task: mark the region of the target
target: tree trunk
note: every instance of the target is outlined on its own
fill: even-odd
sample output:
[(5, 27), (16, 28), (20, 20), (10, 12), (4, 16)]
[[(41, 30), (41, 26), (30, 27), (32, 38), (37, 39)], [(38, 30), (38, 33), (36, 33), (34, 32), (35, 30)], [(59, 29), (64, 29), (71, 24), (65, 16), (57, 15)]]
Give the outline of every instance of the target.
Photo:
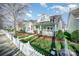
[(14, 13), (13, 12), (14, 20), (14, 34), (15, 38), (17, 33), (16, 32), (16, 18)]

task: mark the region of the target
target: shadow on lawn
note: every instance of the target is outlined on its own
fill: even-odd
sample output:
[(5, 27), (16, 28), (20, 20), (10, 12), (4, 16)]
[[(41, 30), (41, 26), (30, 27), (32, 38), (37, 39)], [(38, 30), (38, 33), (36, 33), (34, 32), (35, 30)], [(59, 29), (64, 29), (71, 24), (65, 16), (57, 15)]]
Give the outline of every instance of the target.
[[(30, 41), (31, 46), (34, 47), (35, 50), (43, 54), (44, 55), (49, 56), (50, 54), (51, 56), (50, 51), (47, 51), (39, 46), (40, 45), (35, 45), (31, 43), (35, 41), (36, 41), (36, 40), (41, 38), (41, 35), (34, 35), (37, 36), (36, 38), (32, 37), (34, 38), (30, 38), (29, 43)], [(24, 41), (26, 40), (22, 40), (22, 42), (26, 43), (28, 40)]]
[(33, 39), (33, 40), (30, 41), (30, 43), (34, 42), (36, 39), (40, 39), (41, 35), (40, 36), (36, 35), (37, 36), (39, 37)]
[[(35, 41), (35, 40), (40, 38), (41, 36), (40, 34), (39, 36), (37, 35), (35, 35), (35, 36), (28, 39), (24, 40), (19, 40), (23, 42), (23, 43), (27, 43), (29, 41), (31, 43)], [(37, 38), (33, 38), (36, 36), (38, 36)]]
[(50, 52), (49, 52), (45, 50), (39, 46), (37, 46), (32, 44), (31, 43), (32, 47), (35, 47), (33, 48), (37, 50), (35, 51), (37, 51), (44, 55), (49, 56), (51, 55)]
[(77, 55), (78, 57), (79, 55), (79, 51), (74, 47), (76, 46), (71, 46), (75, 51)]
[(34, 49), (37, 49), (35, 50), (43, 54), (44, 55), (48, 56), (51, 55), (49, 50), (49, 52), (37, 45), (32, 44), (32, 41), (33, 43), (36, 39), (40, 39), (41, 37), (41, 35), (39, 35), (39, 36), (31, 41), (30, 40), (30, 45), (31, 43), (32, 47), (34, 47)]
[(56, 46), (55, 41), (56, 39), (54, 35), (52, 38), (52, 42), (50, 52), (53, 51), (55, 52), (55, 54), (51, 56), (57, 56)]

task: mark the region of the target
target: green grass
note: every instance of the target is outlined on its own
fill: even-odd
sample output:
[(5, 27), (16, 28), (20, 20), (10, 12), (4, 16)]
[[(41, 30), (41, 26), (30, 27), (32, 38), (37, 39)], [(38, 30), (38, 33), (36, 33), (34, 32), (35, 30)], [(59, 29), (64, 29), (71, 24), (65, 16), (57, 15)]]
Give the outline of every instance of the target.
[(30, 44), (36, 49), (36, 50), (44, 55), (50, 55), (51, 43), (51, 41), (45, 40), (38, 38), (40, 39), (37, 39)]
[(50, 55), (51, 44), (52, 42), (39, 37), (38, 35), (29, 35), (31, 36), (23, 37), (19, 37), (23, 40), (20, 40), (24, 43), (27, 43), (29, 41), (34, 49), (41, 53), (41, 54), (46, 55)]
[[(47, 56), (50, 55), (50, 51), (52, 42), (47, 40), (47, 39), (39, 37), (38, 35), (29, 35), (31, 36), (22, 37), (18, 37), (22, 39), (21, 41), (24, 43), (27, 43), (29, 41), (32, 47), (36, 50), (42, 54)], [(79, 45), (75, 44), (71, 44), (69, 41), (68, 46), (68, 48), (73, 51), (79, 53)], [(56, 41), (55, 44), (56, 42), (56, 49), (58, 53), (59, 53), (62, 47), (60, 43), (61, 42)]]
[(22, 40), (19, 41), (23, 41), (21, 42), (26, 43), (34, 38), (35, 35), (31, 35), (23, 38), (19, 38)]
[(17, 38), (22, 39), (26, 39), (26, 37), (28, 38), (32, 36), (33, 36), (35, 35), (30, 35), (28, 36), (17, 36)]
[(69, 45), (71, 48), (70, 49), (75, 52), (79, 55), (79, 44), (73, 44), (69, 43)]
[(59, 53), (61, 49), (61, 45), (60, 42), (56, 41), (55, 43), (56, 45), (56, 49), (58, 53)]

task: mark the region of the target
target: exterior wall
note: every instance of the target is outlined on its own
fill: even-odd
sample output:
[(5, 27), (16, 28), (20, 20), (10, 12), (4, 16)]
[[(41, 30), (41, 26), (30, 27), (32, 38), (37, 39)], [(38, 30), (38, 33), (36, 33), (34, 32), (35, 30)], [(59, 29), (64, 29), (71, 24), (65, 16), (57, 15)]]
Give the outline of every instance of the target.
[(33, 23), (31, 22), (26, 22), (25, 27), (25, 32), (29, 33), (33, 33)]
[(50, 21), (50, 17), (48, 15), (44, 14), (42, 14), (37, 21), (38, 22)]
[(42, 35), (52, 36), (53, 35), (52, 31), (42, 31)]
[(19, 31), (23, 30), (23, 21), (21, 20), (22, 21), (17, 21), (16, 24), (16, 30)]
[[(53, 35), (52, 30), (48, 30), (44, 29), (40, 30), (41, 29), (38, 29), (36, 30), (37, 34), (47, 35), (48, 36), (52, 36)], [(41, 30), (41, 34), (40, 32)]]
[(76, 30), (79, 30), (79, 19), (77, 19), (73, 16), (75, 15), (70, 14), (68, 26), (67, 31), (71, 33)]
[[(41, 31), (42, 36), (43, 35), (52, 36), (53, 34), (52, 30), (53, 32), (53, 30), (58, 31), (59, 30), (63, 30), (63, 25), (61, 16), (55, 16), (55, 17), (56, 22), (55, 29), (53, 29), (52, 25), (51, 27), (52, 23), (51, 21), (53, 21), (53, 18), (54, 16), (50, 16), (52, 17), (48, 19), (50, 20), (46, 22), (44, 20), (46, 20), (45, 17), (43, 21), (44, 22), (39, 22), (39, 24), (38, 23), (35, 25), (39, 25), (39, 27), (39, 28), (36, 28), (35, 29), (39, 35)], [(42, 27), (45, 26), (45, 28), (40, 28), (41, 27)], [(47, 25), (47, 23), (48, 23), (48, 24)], [(42, 24), (42, 25), (41, 26), (41, 24)]]
[(62, 30), (63, 28), (63, 24), (61, 19), (58, 24), (58, 30)]
[[(53, 31), (52, 26), (47, 26), (46, 28), (42, 29), (40, 29), (40, 27), (36, 29), (36, 30), (39, 35), (41, 30), (42, 34), (41, 32), (42, 35), (52, 36), (53, 35), (52, 31), (52, 29)], [(62, 27), (62, 21), (61, 21), (57, 24), (59, 25), (55, 25), (55, 31), (62, 30), (63, 30)], [(49, 28), (48, 29), (48, 27), (49, 27)]]
[(19, 24), (16, 24), (16, 30), (19, 31), (22, 29), (22, 28), (17, 25)]

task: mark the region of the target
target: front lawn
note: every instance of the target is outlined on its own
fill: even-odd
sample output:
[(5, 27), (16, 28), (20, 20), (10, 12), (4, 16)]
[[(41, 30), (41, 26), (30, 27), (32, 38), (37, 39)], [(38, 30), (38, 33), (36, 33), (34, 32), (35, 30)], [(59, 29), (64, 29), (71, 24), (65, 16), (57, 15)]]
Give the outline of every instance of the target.
[[(29, 41), (32, 47), (36, 50), (42, 54), (47, 56), (51, 55), (50, 52), (52, 41), (50, 39), (37, 35), (33, 34), (35, 35), (31, 35), (23, 36), (24, 35), (20, 36), (16, 36), (21, 39), (20, 41), (24, 42), (22, 43), (27, 43)], [(68, 42), (68, 48), (73, 51), (77, 53), (78, 56), (79, 54), (79, 45), (77, 44), (73, 44), (70, 42)], [(56, 45), (56, 49), (58, 53), (59, 53), (62, 47), (60, 42), (56, 41), (55, 43)]]
[(39, 52), (44, 55), (50, 55), (51, 43), (53, 43), (49, 40), (45, 38), (41, 37), (37, 35), (28, 35), (30, 36), (26, 36), (22, 37), (21, 36), (17, 37), (20, 38), (23, 43), (27, 43), (29, 41), (32, 47)]
[(79, 44), (73, 42), (69, 42), (68, 44), (69, 48), (73, 51), (79, 56)]

